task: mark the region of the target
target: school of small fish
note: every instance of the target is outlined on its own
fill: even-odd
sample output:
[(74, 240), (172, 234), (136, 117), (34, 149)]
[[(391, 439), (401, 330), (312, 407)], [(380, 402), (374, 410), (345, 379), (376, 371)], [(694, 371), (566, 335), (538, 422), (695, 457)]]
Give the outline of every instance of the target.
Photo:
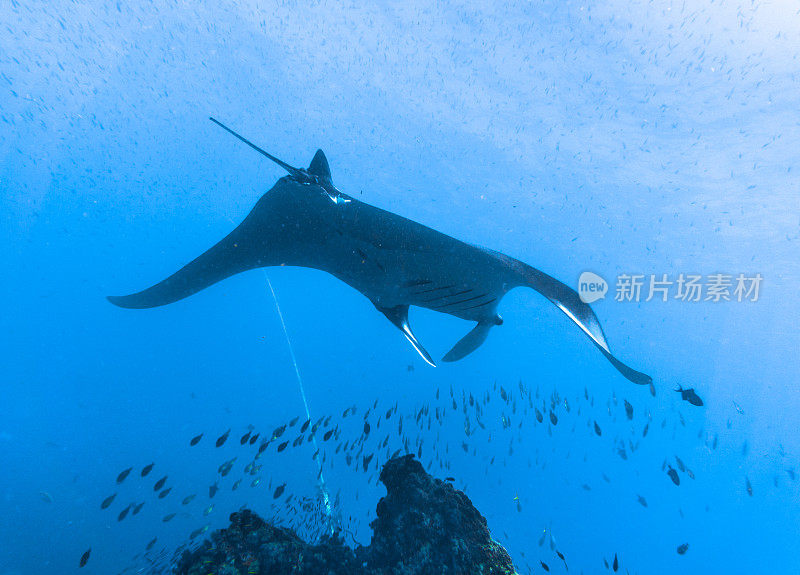
[[(586, 389), (575, 397), (563, 396), (555, 390), (545, 394), (538, 388), (531, 390), (520, 381), (516, 390), (495, 384), (478, 395), (449, 386), (449, 393), (436, 388), (433, 398), (410, 411), (400, 412), (397, 403), (380, 408), (378, 399), (366, 408), (354, 405), (337, 414), (308, 418), (296, 416), (287, 421), (260, 429), (251, 424), (231, 441), (232, 428), (216, 434), (205, 430), (187, 440), (187, 448), (227, 453), (216, 468), (217, 480), (207, 485), (207, 498), (198, 485), (188, 490), (169, 483), (170, 473), (164, 468), (151, 485), (155, 497), (150, 505), (178, 504), (178, 510), (159, 510), (160, 523), (168, 523), (176, 517), (207, 518), (216, 511), (211, 501), (221, 489), (237, 491), (243, 483), (253, 489), (266, 489), (273, 523), (286, 525), (313, 541), (329, 528), (332, 515), (341, 534), (354, 534), (364, 519), (346, 515), (339, 495), (294, 496), (288, 481), (275, 481), (270, 472), (288, 452), (304, 448), (319, 466), (318, 479), (341, 464), (367, 475), (367, 484), (376, 485), (382, 464), (396, 455), (414, 453), (432, 473), (438, 470), (448, 483), (459, 480), (447, 473), (457, 452), (463, 457), (482, 458), (487, 466), (503, 465), (514, 456), (514, 445), (524, 442), (529, 426), (542, 426), (549, 437), (568, 429), (575, 435), (584, 426), (586, 438), (605, 443), (609, 452), (626, 462), (634, 458), (642, 442), (656, 425), (663, 432), (688, 426), (681, 410), (676, 411), (677, 418), (660, 417), (660, 426), (648, 409), (637, 410), (630, 399), (618, 400), (615, 392), (602, 407)], [(123, 573), (140, 568), (145, 562), (150, 573), (166, 573), (183, 551), (200, 544), (199, 538), (211, 528), (208, 521), (192, 530), (187, 540), (171, 554), (166, 547), (155, 551), (158, 535), (154, 536)], [(130, 466), (117, 473), (113, 492), (102, 499), (99, 506), (102, 511), (120, 505), (115, 512), (118, 523), (138, 514), (148, 501), (119, 501), (121, 490), (133, 480), (146, 481), (153, 469), (165, 466), (151, 461), (143, 466)], [(539, 555), (532, 566), (527, 556), (532, 546), (517, 551), (517, 564), (533, 574), (535, 568), (550, 572), (556, 562), (568, 571), (567, 554), (557, 544), (551, 528), (545, 527), (538, 538)], [(680, 455), (666, 454), (661, 469), (676, 489), (681, 486), (682, 475), (693, 481), (696, 475)], [(500, 462), (497, 455), (482, 455), (482, 442), (508, 441), (507, 456)], [(695, 408), (704, 405), (694, 389), (677, 388), (681, 399)], [(464, 434), (457, 447), (441, 436), (445, 426), (457, 426)], [(717, 449), (720, 440), (717, 433), (710, 436), (701, 429), (697, 434), (708, 453)], [(622, 557), (613, 551), (601, 560), (604, 568), (616, 572), (622, 567)], [(513, 499), (514, 510), (521, 512), (537, 498), (518, 494)], [(632, 492), (631, 499), (645, 509), (650, 508), (644, 494)], [(535, 461), (528, 461), (528, 466), (547, 467), (537, 447)], [(630, 437), (619, 435), (618, 421), (629, 422)], [(745, 476), (742, 487), (749, 496), (755, 495), (750, 479)], [(689, 542), (676, 542), (677, 555), (688, 553)], [(80, 557), (79, 566), (83, 567), (89, 560), (91, 548)], [(585, 492), (594, 490), (590, 480), (580, 485)], [(797, 478), (793, 468), (786, 471), (792, 481)], [(604, 472), (600, 478), (607, 484), (613, 480)], [(183, 491), (177, 498), (169, 496), (174, 491)], [(618, 431), (606, 435), (604, 427)]]

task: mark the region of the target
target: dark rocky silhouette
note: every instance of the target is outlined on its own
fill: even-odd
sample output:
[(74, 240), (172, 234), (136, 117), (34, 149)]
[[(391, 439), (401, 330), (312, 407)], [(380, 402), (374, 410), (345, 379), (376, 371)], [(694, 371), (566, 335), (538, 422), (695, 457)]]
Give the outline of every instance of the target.
[(491, 538), (485, 518), (475, 509), (467, 496), (448, 483), (431, 477), (411, 454), (389, 460), (379, 476), (387, 489), (387, 495), (378, 502), (376, 519), (372, 522), (373, 536), (370, 545), (352, 550), (338, 537), (323, 537), (316, 546), (306, 543), (290, 530), (270, 525), (250, 510), (232, 513), (230, 527), (215, 532), (197, 551), (184, 553), (175, 571), (180, 575), (246, 575), (514, 575), (516, 571), (506, 550)]

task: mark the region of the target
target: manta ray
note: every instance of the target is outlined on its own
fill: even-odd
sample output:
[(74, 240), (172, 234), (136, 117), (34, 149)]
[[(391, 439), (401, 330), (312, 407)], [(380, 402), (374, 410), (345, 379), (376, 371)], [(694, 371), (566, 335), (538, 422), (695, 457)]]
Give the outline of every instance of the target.
[(573, 289), (543, 272), (502, 253), (460, 241), (424, 225), (360, 201), (339, 191), (333, 184), (329, 165), (323, 150), (318, 150), (307, 169), (296, 168), (273, 156), (211, 117), (212, 121), (289, 172), (261, 197), (240, 225), (210, 249), (162, 281), (140, 292), (124, 296), (108, 296), (109, 302), (124, 308), (151, 308), (176, 302), (231, 276), (252, 269), (273, 266), (299, 266), (325, 271), (359, 291), (398, 328), (428, 365), (437, 365), (411, 330), (408, 318), (409, 306), (417, 306), (476, 322), (476, 326), (443, 357), (444, 362), (458, 361), (477, 349), (485, 340), (491, 328), (504, 323), (496, 308), (505, 294), (517, 287), (533, 288), (562, 310), (621, 374), (635, 384), (650, 384), (652, 378), (627, 366), (612, 354), (600, 324), (590, 306), (582, 301)]

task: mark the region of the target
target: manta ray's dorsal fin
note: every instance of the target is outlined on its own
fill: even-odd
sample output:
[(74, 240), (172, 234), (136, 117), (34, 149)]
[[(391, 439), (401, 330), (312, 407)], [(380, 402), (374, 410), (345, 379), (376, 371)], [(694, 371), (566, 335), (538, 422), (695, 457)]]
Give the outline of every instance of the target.
[(331, 180), (331, 174), (328, 162), (324, 152), (320, 149), (318, 149), (307, 171), (311, 174), (330, 182)]
[(275, 157), (232, 130), (214, 118), (209, 116), (210, 120), (228, 132), (232, 135), (258, 152), (282, 167), (293, 176), (298, 177), (303, 177), (303, 171), (290, 165)]
[(400, 305), (390, 308), (382, 307), (376, 304), (376, 308), (380, 311), (397, 327), (402, 331), (404, 335), (424, 360), (431, 366), (436, 367), (435, 363), (428, 352), (424, 348), (413, 333), (408, 322), (408, 315), (409, 305)]

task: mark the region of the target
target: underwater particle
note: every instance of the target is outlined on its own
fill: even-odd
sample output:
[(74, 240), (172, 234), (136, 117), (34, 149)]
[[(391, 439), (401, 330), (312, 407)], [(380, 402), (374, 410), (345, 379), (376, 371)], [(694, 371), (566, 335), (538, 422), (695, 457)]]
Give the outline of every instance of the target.
[(646, 500), (643, 496), (637, 494), (637, 498), (638, 502), (644, 507), (647, 508), (648, 506), (648, 504)]
[(218, 484), (218, 482), (216, 482), (210, 486), (209, 487), (209, 498), (213, 498), (215, 496), (219, 489)]
[(155, 545), (157, 541), (157, 537), (155, 537), (147, 544), (146, 549), (146, 551), (148, 551), (152, 549)]
[(216, 444), (215, 444), (217, 448), (222, 446), (227, 440), (231, 431), (231, 429), (229, 429), (216, 440)]
[(118, 516), (117, 521), (120, 522), (125, 519), (132, 507), (132, 504), (130, 504), (120, 512)]
[(88, 550), (84, 552), (80, 559), (79, 563), (79, 567), (83, 567), (86, 565), (91, 553), (91, 548), (88, 549)]
[(176, 513), (171, 513), (166, 515), (162, 518), (162, 522), (166, 523), (173, 519), (175, 517)]
[(204, 433), (200, 433), (200, 434), (194, 437), (190, 440), (190, 446), (194, 446), (198, 444), (202, 438)]
[(667, 472), (668, 475), (672, 481), (676, 486), (680, 486), (680, 479), (676, 470), (670, 466), (669, 465), (669, 469)]
[(703, 406), (704, 404), (702, 400), (696, 393), (693, 388), (683, 389), (680, 385), (676, 391), (676, 392), (681, 394), (681, 399), (688, 402), (693, 405), (698, 406)]
[(676, 550), (679, 555), (684, 555), (687, 551), (689, 547), (689, 543), (684, 543), (680, 545), (679, 545)]
[(172, 488), (171, 487), (166, 489), (165, 489), (158, 494), (158, 499), (163, 499), (168, 496)]
[(273, 494), (273, 499), (276, 499), (280, 497), (284, 492), (286, 487), (286, 483), (279, 485), (275, 490)]
[(154, 485), (153, 490), (155, 491), (159, 491), (164, 485), (168, 477), (169, 476), (165, 476), (158, 480)]
[(116, 492), (103, 500), (101, 504), (101, 509), (106, 509), (111, 505), (114, 500), (116, 496)]
[(188, 505), (196, 496), (196, 494), (192, 494), (190, 495), (185, 497), (182, 501), (182, 505)]
[(753, 495), (753, 491), (751, 483), (749, 479), (749, 478), (746, 477), (746, 490), (749, 496), (752, 497)]
[(602, 436), (602, 431), (600, 427), (596, 421), (594, 421), (594, 430), (597, 436)]
[(116, 484), (121, 484), (128, 476), (132, 470), (132, 466), (120, 472), (116, 479)]
[(140, 476), (143, 477), (147, 476), (152, 470), (154, 466), (154, 463), (151, 463), (147, 465), (141, 470)]

